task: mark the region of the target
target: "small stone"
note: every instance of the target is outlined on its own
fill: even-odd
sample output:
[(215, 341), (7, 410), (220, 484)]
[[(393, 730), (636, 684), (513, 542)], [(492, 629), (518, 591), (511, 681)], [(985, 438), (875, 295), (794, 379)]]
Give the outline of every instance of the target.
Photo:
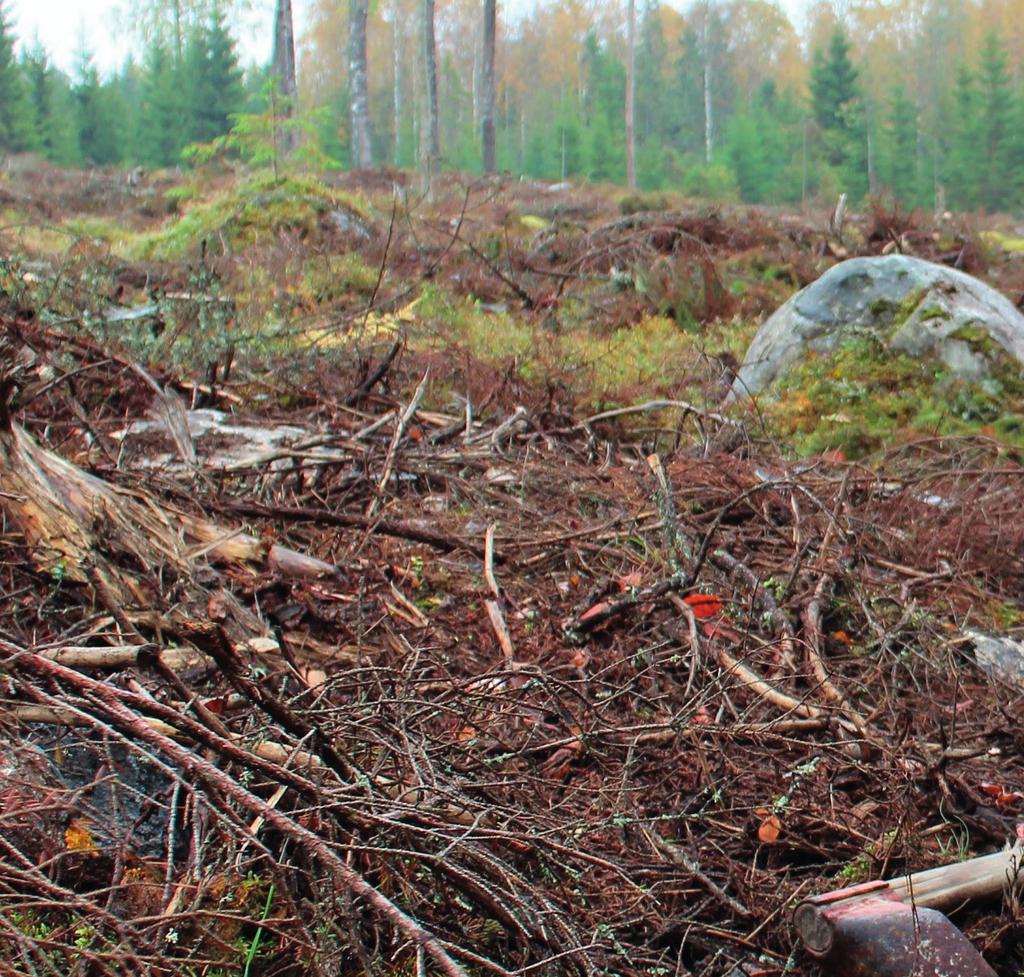
[(973, 642), (977, 664), (993, 679), (1005, 681), (1024, 689), (1024, 642), (1009, 638), (966, 629), (963, 634)]

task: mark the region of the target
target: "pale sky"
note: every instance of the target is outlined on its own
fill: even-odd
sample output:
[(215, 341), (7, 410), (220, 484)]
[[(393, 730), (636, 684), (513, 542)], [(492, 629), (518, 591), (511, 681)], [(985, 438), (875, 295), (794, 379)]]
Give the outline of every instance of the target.
[[(21, 45), (31, 45), (37, 36), (57, 66), (70, 73), (74, 70), (83, 43), (93, 54), (100, 73), (107, 73), (119, 67), (132, 50), (135, 41), (129, 12), (133, 5), (132, 0), (6, 0), (6, 11)], [(251, 0), (252, 12), (237, 33), (243, 62), (269, 62), (274, 0)], [(306, 0), (293, 0), (296, 32), (301, 37), (305, 22)], [(804, 0), (781, 0), (780, 4), (793, 19), (804, 6)], [(503, 8), (530, 7), (537, 0), (502, 0)], [(676, 5), (685, 5), (685, 0), (675, 0)]]
[[(7, 0), (6, 9), (20, 43), (30, 46), (37, 35), (54, 63), (65, 71), (73, 71), (83, 39), (88, 50), (93, 52), (97, 66), (103, 74), (119, 67), (133, 49), (135, 40), (129, 12), (134, 5), (131, 0)], [(274, 0), (254, 0), (252, 14), (238, 34), (243, 60), (248, 62), (269, 61)], [(300, 32), (305, 0), (293, 0), (296, 28)]]

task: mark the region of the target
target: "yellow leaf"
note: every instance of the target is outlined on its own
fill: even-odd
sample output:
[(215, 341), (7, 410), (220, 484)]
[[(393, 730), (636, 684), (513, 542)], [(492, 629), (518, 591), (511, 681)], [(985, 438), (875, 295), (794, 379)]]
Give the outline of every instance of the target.
[(82, 821), (76, 818), (71, 821), (65, 831), (65, 841), (68, 850), (95, 857), (99, 857), (99, 851), (94, 842), (90, 831)]

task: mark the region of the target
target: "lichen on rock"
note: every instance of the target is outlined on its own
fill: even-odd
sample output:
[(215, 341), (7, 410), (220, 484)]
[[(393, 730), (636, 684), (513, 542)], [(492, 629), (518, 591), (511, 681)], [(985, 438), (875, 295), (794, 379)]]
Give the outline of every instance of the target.
[(1024, 315), (997, 290), (961, 271), (904, 255), (852, 258), (833, 267), (814, 283), (797, 293), (768, 318), (754, 337), (730, 393), (730, 400), (761, 393), (809, 354), (832, 354), (857, 335), (874, 335), (894, 354), (934, 360), (959, 380), (982, 384), (992, 378), (995, 361), (1005, 354), (1024, 364)]

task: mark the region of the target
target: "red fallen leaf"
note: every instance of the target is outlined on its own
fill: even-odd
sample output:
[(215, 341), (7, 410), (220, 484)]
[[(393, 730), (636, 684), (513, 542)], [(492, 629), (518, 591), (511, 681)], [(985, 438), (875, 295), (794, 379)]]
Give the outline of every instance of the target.
[(228, 609), (227, 602), (220, 596), (214, 595), (209, 598), (207, 604), (207, 613), (210, 620), (219, 622), (225, 620), (228, 616)]
[(618, 583), (621, 591), (624, 592), (631, 589), (640, 587), (643, 581), (643, 575), (638, 572), (634, 572), (622, 576), (618, 578)]
[(703, 620), (713, 616), (722, 610), (723, 602), (718, 596), (707, 594), (692, 594), (683, 598), (684, 602), (691, 607), (696, 618)]
[(1024, 801), (1024, 794), (1014, 791), (1008, 791), (999, 783), (980, 783), (981, 790), (990, 796), (994, 798), (997, 808), (1009, 809), (1018, 806), (1021, 801)]
[(609, 610), (612, 606), (610, 602), (602, 601), (589, 608), (580, 615), (579, 620), (582, 623)]
[(781, 833), (782, 826), (779, 818), (775, 815), (770, 815), (760, 825), (757, 832), (759, 840), (763, 843), (768, 844), (772, 844), (777, 841)]

